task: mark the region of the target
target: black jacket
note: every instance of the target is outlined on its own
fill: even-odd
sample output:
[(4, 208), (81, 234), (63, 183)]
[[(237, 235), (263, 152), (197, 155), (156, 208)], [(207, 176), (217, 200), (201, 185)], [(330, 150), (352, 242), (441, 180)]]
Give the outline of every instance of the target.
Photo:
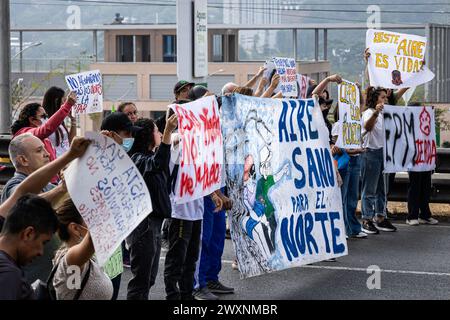
[(131, 156), (131, 158), (142, 175), (149, 190), (152, 202), (153, 211), (150, 215), (155, 217), (166, 218), (171, 218), (171, 205), (169, 195), (169, 186), (168, 182), (169, 176), (170, 146), (162, 143), (157, 150), (156, 153), (151, 152), (147, 154), (140, 153), (136, 153)]

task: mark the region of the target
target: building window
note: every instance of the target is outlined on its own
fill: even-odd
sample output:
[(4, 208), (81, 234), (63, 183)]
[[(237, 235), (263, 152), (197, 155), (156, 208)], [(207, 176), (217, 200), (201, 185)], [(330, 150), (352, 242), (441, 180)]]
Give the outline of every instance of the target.
[(177, 61), (176, 56), (176, 35), (163, 35), (163, 62), (175, 62)]
[(215, 62), (224, 62), (223, 45), (223, 35), (218, 34), (214, 34), (213, 37), (213, 57), (212, 61)]
[(141, 44), (141, 61), (144, 62), (149, 62), (151, 61), (150, 44), (150, 36), (140, 36)]
[(134, 62), (134, 37), (132, 36), (127, 36), (123, 35), (121, 36), (117, 36), (117, 59), (116, 57), (117, 62)]

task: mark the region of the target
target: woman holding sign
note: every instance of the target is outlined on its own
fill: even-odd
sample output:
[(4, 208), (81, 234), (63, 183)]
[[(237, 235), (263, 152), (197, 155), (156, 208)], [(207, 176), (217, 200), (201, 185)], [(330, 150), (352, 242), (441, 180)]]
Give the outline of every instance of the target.
[(363, 146), (366, 150), (362, 156), (362, 166), (361, 170), (362, 186), (362, 206), (363, 232), (370, 234), (378, 234), (380, 230), (390, 232), (396, 231), (396, 228), (387, 220), (386, 211), (386, 197), (383, 176), (384, 163), (383, 156), (384, 138), (383, 117), (382, 113), (387, 95), (387, 90), (383, 88), (368, 87), (366, 91), (366, 105), (362, 115), (362, 130)]
[[(51, 142), (49, 137), (56, 132), (65, 119), (69, 114), (72, 108), (72, 106), (76, 104), (77, 97), (75, 92), (71, 92), (67, 98), (65, 103), (60, 107), (58, 111), (53, 114), (50, 118), (43, 107), (37, 103), (32, 103), (25, 106), (20, 112), (18, 120), (15, 121), (11, 127), (11, 130), (14, 137), (18, 136), (24, 133), (29, 132), (43, 141), (46, 150), (50, 156), (50, 161), (56, 160), (56, 151)], [(56, 176), (51, 182), (57, 182)]]

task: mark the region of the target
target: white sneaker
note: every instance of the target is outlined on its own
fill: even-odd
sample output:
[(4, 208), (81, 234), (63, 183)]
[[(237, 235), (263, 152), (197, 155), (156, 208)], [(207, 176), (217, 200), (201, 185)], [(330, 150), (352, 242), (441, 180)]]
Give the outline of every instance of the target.
[(351, 237), (356, 238), (367, 238), (367, 234), (366, 233), (361, 231), (362, 232), (360, 232), (357, 234)]
[(427, 219), (423, 219), (419, 218), (418, 221), (420, 224), (427, 224), (434, 225), (439, 223), (438, 220), (435, 219), (430, 217), (430, 218)]
[(408, 220), (407, 218), (406, 223), (407, 224), (411, 226), (418, 226), (419, 224), (419, 220), (415, 219)]

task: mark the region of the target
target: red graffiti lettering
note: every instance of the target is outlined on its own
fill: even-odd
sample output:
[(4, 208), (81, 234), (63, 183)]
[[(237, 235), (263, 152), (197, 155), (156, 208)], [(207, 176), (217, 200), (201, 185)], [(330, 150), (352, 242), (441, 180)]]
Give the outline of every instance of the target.
[(102, 93), (102, 86), (99, 84), (95, 84), (91, 86), (90, 93), (93, 94), (97, 94), (101, 95)]
[(177, 114), (178, 117), (179, 129), (180, 134), (182, 135), (187, 131), (191, 131), (194, 127), (200, 129), (200, 124), (194, 113), (190, 110), (187, 110), (183, 108), (178, 105), (176, 105), (175, 110)]
[(207, 146), (212, 143), (214, 143), (217, 138), (220, 142), (222, 138), (220, 128), (220, 121), (219, 117), (216, 113), (216, 109), (214, 105), (211, 117), (209, 117), (207, 108), (203, 108), (202, 110), (203, 114), (200, 114), (200, 118), (203, 123), (204, 127), (205, 145)]
[(424, 164), (431, 164), (435, 162), (436, 158), (436, 144), (434, 140), (419, 140), (419, 139), (415, 141), (417, 153), (416, 154), (416, 158), (414, 159), (414, 163), (415, 165)]
[(198, 147), (195, 140), (194, 136), (188, 134), (183, 137), (182, 157), (180, 165), (183, 167), (186, 165), (195, 164), (198, 158)]
[(192, 196), (194, 192), (194, 185), (193, 180), (190, 176), (183, 172), (181, 176), (180, 185), (180, 197), (183, 197), (185, 193), (186, 193)]
[(220, 166), (219, 164), (214, 162), (214, 164), (213, 162), (209, 168), (207, 163), (205, 163), (197, 167), (196, 165), (195, 167), (196, 181), (196, 185), (200, 184), (202, 185), (202, 189), (205, 190), (209, 188), (214, 184), (219, 183), (220, 175)]

